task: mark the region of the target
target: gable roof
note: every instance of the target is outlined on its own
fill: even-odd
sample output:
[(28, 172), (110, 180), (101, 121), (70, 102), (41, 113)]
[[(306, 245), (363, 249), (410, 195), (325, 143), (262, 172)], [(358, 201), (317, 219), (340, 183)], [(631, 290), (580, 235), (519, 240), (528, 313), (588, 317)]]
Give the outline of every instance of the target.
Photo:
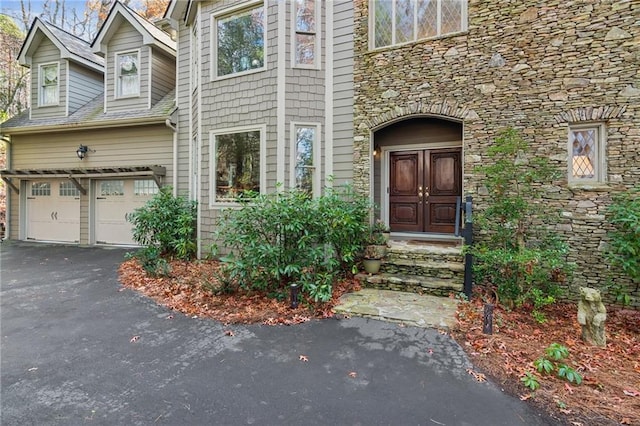
[(104, 93), (98, 96), (67, 117), (30, 119), (28, 110), (0, 124), (0, 134), (24, 134), (54, 132), (95, 128), (118, 127), (163, 123), (169, 118), (176, 108), (175, 103), (175, 88), (157, 102), (151, 109), (144, 109), (104, 113)]
[(143, 36), (143, 45), (153, 45), (175, 57), (176, 55), (176, 42), (172, 40), (170, 36), (126, 6), (116, 0), (104, 23), (98, 32), (91, 45), (92, 52), (106, 54), (106, 46), (111, 37), (116, 33), (122, 22), (127, 21)]
[(96, 71), (104, 72), (104, 59), (92, 52), (89, 43), (48, 22), (35, 18), (22, 46), (18, 56), (18, 62), (24, 66), (30, 67), (32, 62), (31, 58), (43, 39), (46, 37), (58, 48), (62, 59), (69, 59), (84, 65)]

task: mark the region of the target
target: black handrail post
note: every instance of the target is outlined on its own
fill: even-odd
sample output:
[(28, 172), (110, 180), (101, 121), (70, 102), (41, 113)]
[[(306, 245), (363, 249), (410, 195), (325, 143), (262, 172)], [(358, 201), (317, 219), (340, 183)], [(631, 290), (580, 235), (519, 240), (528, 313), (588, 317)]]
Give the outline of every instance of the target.
[(465, 218), (464, 235), (465, 245), (468, 247), (465, 253), (464, 287), (464, 293), (470, 300), (472, 293), (472, 279), (473, 257), (469, 250), (473, 243), (473, 231), (472, 208), (472, 197), (467, 195), (465, 202)]
[(461, 213), (462, 208), (461, 205), (461, 197), (456, 197), (456, 210), (455, 225), (455, 229), (454, 234), (456, 237), (460, 236)]

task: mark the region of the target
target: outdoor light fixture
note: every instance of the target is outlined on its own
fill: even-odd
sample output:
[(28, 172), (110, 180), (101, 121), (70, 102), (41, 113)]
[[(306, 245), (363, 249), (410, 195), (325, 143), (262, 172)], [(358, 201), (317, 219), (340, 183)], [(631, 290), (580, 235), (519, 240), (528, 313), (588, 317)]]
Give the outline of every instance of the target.
[(290, 306), (292, 309), (296, 309), (298, 307), (299, 303), (298, 293), (299, 291), (299, 286), (295, 283), (290, 285)]
[(78, 157), (80, 160), (84, 159), (88, 152), (96, 152), (93, 150), (89, 149), (89, 147), (81, 144), (76, 151), (76, 153)]
[(381, 151), (379, 146), (377, 145), (374, 146), (373, 155), (374, 157), (380, 154)]

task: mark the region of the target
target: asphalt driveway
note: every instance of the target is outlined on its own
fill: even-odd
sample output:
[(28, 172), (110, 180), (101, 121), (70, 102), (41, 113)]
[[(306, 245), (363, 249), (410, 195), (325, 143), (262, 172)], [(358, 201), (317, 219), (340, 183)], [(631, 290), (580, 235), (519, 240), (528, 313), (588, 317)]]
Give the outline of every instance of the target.
[(119, 285), (116, 270), (126, 251), (112, 248), (82, 248), (58, 245), (5, 242), (0, 245), (1, 425), (150, 425), (154, 424), (189, 425), (531, 425), (549, 424), (517, 398), (509, 397), (493, 384), (477, 382), (466, 370), (472, 367), (460, 347), (448, 336), (429, 330), (358, 318), (316, 321), (296, 326), (226, 326), (210, 319), (193, 318), (172, 312)]

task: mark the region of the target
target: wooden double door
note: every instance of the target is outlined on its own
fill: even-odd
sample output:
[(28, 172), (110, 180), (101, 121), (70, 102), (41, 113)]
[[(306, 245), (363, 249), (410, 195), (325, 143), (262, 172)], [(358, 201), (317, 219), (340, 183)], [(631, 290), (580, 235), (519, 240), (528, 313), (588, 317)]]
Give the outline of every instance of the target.
[(389, 224), (392, 231), (398, 232), (453, 233), (455, 229), (456, 207), (457, 197), (461, 196), (462, 188), (461, 148), (448, 148), (444, 149), (430, 149), (390, 152), (389, 199)]

